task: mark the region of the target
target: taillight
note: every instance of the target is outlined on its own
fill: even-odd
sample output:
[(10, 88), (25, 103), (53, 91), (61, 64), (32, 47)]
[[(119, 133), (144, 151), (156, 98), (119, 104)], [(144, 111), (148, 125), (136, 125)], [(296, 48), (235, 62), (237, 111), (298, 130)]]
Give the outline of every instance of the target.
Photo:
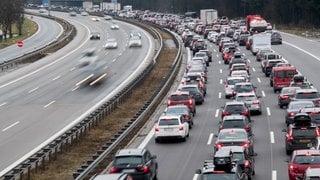
[(192, 99), (189, 99), (189, 104), (192, 105), (193, 103)]
[(228, 88), (228, 84), (225, 84), (225, 88)]
[(142, 167), (137, 167), (136, 170), (140, 172), (147, 173), (149, 172), (149, 167), (147, 166), (140, 166)]
[(190, 116), (188, 115), (184, 115), (184, 120), (188, 121), (189, 119), (190, 121)]
[(292, 171), (296, 173), (300, 172), (297, 170), (299, 169), (298, 166), (297, 166), (293, 164), (292, 163), (289, 167), (290, 171)]
[(179, 126), (179, 131), (183, 131), (184, 130), (184, 126), (182, 125)]
[(260, 104), (260, 101), (258, 100), (255, 101), (254, 100), (252, 104)]
[(288, 99), (290, 97), (286, 95), (283, 95), (279, 97), (282, 99)]
[(290, 116), (288, 117), (291, 117), (295, 115), (295, 113), (294, 112), (290, 112), (288, 115)]
[(286, 138), (287, 142), (293, 141), (292, 133), (293, 133), (291, 129), (288, 134), (287, 133)]
[(242, 144), (240, 145), (246, 148), (248, 148), (250, 146), (250, 142), (247, 141)]
[(250, 163), (247, 159), (244, 164), (245, 169), (246, 168), (250, 167)]
[(223, 147), (223, 144), (219, 143), (216, 143), (215, 145), (218, 150), (220, 148)]
[(320, 137), (320, 133), (319, 128), (316, 128), (316, 132), (318, 139)]
[(243, 110), (240, 114), (247, 116), (249, 113), (246, 109), (244, 112)]
[(224, 116), (230, 115), (230, 113), (225, 111), (223, 111), (222, 114)]
[(155, 126), (155, 131), (159, 131), (159, 126), (157, 126), (159, 125)]
[(109, 173), (116, 173), (120, 171), (120, 169), (115, 167), (112, 167), (109, 171)]
[(167, 105), (168, 103), (168, 106), (170, 106), (172, 102), (171, 101), (169, 98)]

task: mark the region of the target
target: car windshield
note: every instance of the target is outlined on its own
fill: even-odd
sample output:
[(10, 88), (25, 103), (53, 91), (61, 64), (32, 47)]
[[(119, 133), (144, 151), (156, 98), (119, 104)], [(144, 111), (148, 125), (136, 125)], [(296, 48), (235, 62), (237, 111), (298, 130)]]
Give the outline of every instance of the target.
[(315, 137), (317, 136), (315, 128), (296, 128), (298, 129), (294, 129), (292, 133), (292, 136), (295, 137)]
[(171, 98), (170, 99), (174, 101), (177, 101), (188, 100), (188, 95), (171, 95)]
[(180, 124), (178, 119), (176, 118), (163, 118), (165, 119), (160, 119), (159, 122), (159, 126), (176, 125), (179, 125)]
[(244, 77), (243, 79), (229, 79), (227, 82), (228, 85), (235, 85), (235, 83), (244, 82), (245, 82), (245, 81)]
[(281, 94), (285, 94), (290, 95), (294, 94), (296, 89), (294, 88), (282, 88)]
[(275, 73), (275, 77), (282, 78), (292, 78), (294, 76), (295, 72), (296, 71), (290, 70), (282, 70), (284, 71), (279, 71)]
[(226, 106), (225, 110), (229, 112), (230, 111), (243, 111), (244, 110), (244, 106), (240, 104), (239, 105), (237, 104), (235, 105), (230, 105)]
[(315, 105), (311, 102), (307, 102), (309, 103), (297, 103), (291, 105), (291, 107), (290, 105), (288, 109), (301, 109), (307, 107), (312, 107)]
[(244, 154), (242, 153), (238, 153), (240, 152), (236, 153), (233, 153), (233, 160), (237, 162), (237, 161), (241, 161), (245, 160)]
[(248, 96), (238, 96), (236, 97), (236, 101), (253, 101), (257, 100), (257, 97), (253, 95), (251, 96), (252, 95)]
[(119, 156), (117, 157), (116, 157), (114, 161), (115, 165), (122, 166), (120, 165), (137, 164), (135, 165), (139, 164), (142, 164), (142, 156)]
[(225, 132), (220, 132), (219, 134), (219, 138), (217, 139), (221, 140), (236, 139), (246, 139), (247, 137), (246, 132), (242, 131), (227, 131)]
[(297, 99), (312, 99), (319, 98), (319, 94), (317, 92), (314, 92), (310, 93), (297, 93), (295, 97)]
[(186, 108), (183, 107), (179, 108), (173, 107), (175, 108), (168, 108), (166, 112), (168, 114), (188, 114), (188, 110), (186, 106)]
[(320, 155), (299, 155), (295, 156), (293, 163), (294, 162), (296, 164), (320, 164)]
[(184, 87), (180, 89), (182, 90), (180, 91), (187, 91), (191, 93), (195, 93), (199, 92), (199, 91), (197, 87)]
[(227, 120), (223, 121), (223, 123), (222, 127), (225, 128), (239, 128), (237, 127), (241, 128), (244, 127), (245, 124), (244, 123), (242, 119), (238, 120), (240, 119), (236, 120)]

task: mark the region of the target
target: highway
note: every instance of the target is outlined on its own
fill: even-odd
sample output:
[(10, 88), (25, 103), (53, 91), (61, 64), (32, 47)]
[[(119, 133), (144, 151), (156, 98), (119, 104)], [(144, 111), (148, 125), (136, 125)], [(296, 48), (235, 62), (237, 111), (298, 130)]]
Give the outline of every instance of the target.
[[(92, 21), (90, 16), (86, 17), (79, 16), (71, 17), (65, 13), (51, 12), (51, 15), (61, 17), (72, 23), (77, 28), (77, 34), (73, 41), (65, 47), (54, 53), (32, 64), (4, 75), (0, 77), (0, 114), (1, 112), (0, 125), (0, 176), (31, 155), (81, 120), (87, 115), (101, 104), (111, 97), (120, 89), (136, 76), (148, 63), (151, 59), (155, 45), (149, 35), (144, 30), (140, 29), (142, 33), (142, 48), (128, 48), (128, 41), (130, 31), (138, 28), (134, 26), (123, 22), (113, 21), (121, 26), (119, 30), (111, 30), (110, 25), (114, 22), (101, 20), (100, 22)], [(103, 82), (96, 86), (84, 87), (75, 85), (89, 75), (78, 68), (79, 60), (87, 48), (95, 48), (97, 53), (98, 58), (103, 70), (107, 75)], [(118, 42), (118, 49), (110, 50), (105, 50), (103, 47), (107, 36), (116, 38)], [(93, 31), (97, 31), (101, 33), (101, 40), (89, 40), (89, 33)]]
[[(153, 128), (154, 123), (166, 106), (166, 100), (164, 100), (158, 111), (150, 121), (149, 128), (151, 132), (142, 131), (140, 135), (146, 137), (142, 143), (132, 143), (127, 147), (142, 147), (146, 146), (153, 154), (157, 155), (157, 159), (159, 164), (158, 175), (158, 180), (177, 179), (181, 180), (190, 179), (196, 180), (197, 176), (194, 170), (202, 168), (203, 161), (211, 158), (210, 154), (212, 154), (215, 140), (215, 135), (218, 131), (218, 122), (221, 118), (221, 107), (227, 101), (224, 96), (223, 81), (227, 78), (228, 66), (223, 63), (221, 56), (216, 45), (210, 43), (209, 48), (214, 52), (213, 61), (208, 69), (208, 74), (207, 95), (203, 105), (198, 105), (193, 127), (190, 131), (190, 138), (185, 142), (175, 142), (155, 143), (153, 135)], [(283, 180), (288, 179), (287, 166), (286, 160), (290, 158), (285, 153), (284, 135), (282, 129), (286, 128), (285, 121), (285, 110), (278, 107), (277, 102), (277, 94), (275, 94), (269, 84), (269, 79), (261, 72), (260, 63), (256, 61), (254, 56), (242, 45), (239, 50), (246, 55), (249, 61), (251, 76), (251, 81), (257, 88), (257, 94), (261, 96), (262, 108), (263, 110), (262, 115), (253, 115), (253, 132), (255, 136), (254, 147), (257, 154), (255, 158), (255, 168), (256, 174), (253, 179), (260, 180)], [(272, 45), (273, 49), (278, 52), (293, 65), (312, 82), (315, 88), (320, 89), (319, 78), (318, 72), (320, 67), (320, 54), (319, 50), (320, 46), (319, 42), (309, 40), (299, 37), (282, 33), (283, 41), (283, 45)], [(188, 50), (185, 51), (185, 59), (187, 59)]]
[(34, 51), (48, 44), (49, 44), (55, 40), (63, 33), (63, 29), (61, 25), (55, 21), (46, 18), (35, 16), (32, 17), (32, 20), (30, 14), (25, 16), (38, 24), (38, 31), (27, 39), (23, 40), (23, 46), (21, 47), (16, 46), (18, 45), (14, 45), (1, 49), (0, 50), (0, 63), (23, 55), (24, 54)]

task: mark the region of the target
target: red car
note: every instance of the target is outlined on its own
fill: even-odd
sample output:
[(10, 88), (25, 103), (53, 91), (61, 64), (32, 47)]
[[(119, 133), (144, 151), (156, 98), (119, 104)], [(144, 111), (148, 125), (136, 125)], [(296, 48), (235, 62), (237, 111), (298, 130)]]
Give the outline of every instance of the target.
[(311, 167), (312, 168), (320, 168), (320, 151), (318, 150), (312, 149), (309, 149), (305, 150), (297, 150), (293, 151), (291, 158), (288, 163), (288, 170), (289, 180), (296, 180), (297, 176), (299, 178), (302, 178), (307, 168)]
[(183, 91), (176, 91), (170, 95), (168, 99), (167, 106), (169, 106), (181, 104), (187, 105), (192, 113), (195, 114), (196, 114), (196, 108), (195, 99), (193, 98), (192, 97), (189, 92)]

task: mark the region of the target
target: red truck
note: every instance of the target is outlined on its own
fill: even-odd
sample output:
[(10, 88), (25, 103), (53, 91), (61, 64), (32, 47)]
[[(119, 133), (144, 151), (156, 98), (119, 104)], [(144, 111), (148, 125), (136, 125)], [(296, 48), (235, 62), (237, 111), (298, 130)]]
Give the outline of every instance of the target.
[(264, 32), (267, 28), (268, 25), (265, 19), (260, 16), (261, 15), (255, 14), (257, 15), (247, 15), (246, 18), (246, 22), (247, 30), (251, 31), (252, 32)]
[(270, 78), (270, 85), (274, 87), (273, 88), (274, 92), (281, 91), (282, 88), (284, 87), (288, 87), (295, 74), (297, 74), (297, 72), (296, 67), (292, 66), (281, 66), (279, 67), (273, 67), (272, 70)]

